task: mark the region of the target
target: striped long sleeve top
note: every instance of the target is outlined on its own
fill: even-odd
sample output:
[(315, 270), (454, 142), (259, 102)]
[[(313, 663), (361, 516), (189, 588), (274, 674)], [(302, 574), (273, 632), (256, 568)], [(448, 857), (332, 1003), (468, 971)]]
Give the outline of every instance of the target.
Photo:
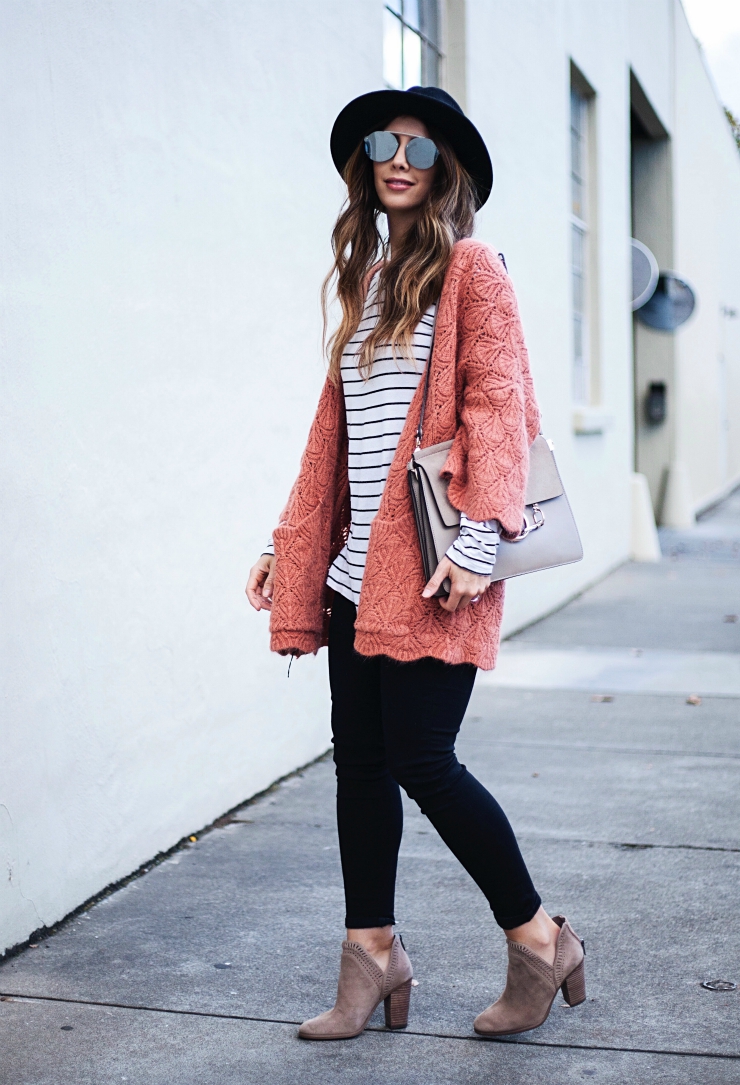
[[(358, 606), (372, 522), (378, 511), (388, 474), (412, 399), (429, 359), (436, 307), (432, 304), (423, 316), (413, 335), (413, 358), (394, 356), (390, 346), (377, 347), (370, 372), (366, 377), (358, 370), (358, 355), (365, 339), (378, 321), (377, 291), (379, 278), (377, 272), (370, 285), (361, 321), (355, 334), (344, 351), (341, 367), (349, 443), (348, 468), (351, 508), (351, 524), (347, 542), (329, 570), (327, 581), (329, 586)], [(446, 553), (455, 564), (481, 575), (490, 575), (496, 560), (496, 548), (499, 541), (498, 521), (476, 522), (461, 513), (460, 535)], [(271, 543), (265, 552), (273, 553)]]

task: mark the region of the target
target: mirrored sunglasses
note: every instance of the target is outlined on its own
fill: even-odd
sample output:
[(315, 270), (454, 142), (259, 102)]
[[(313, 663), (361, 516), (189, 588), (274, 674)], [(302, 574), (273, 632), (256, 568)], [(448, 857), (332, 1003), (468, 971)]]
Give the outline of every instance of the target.
[[(394, 133), (386, 131), (376, 131), (368, 135), (364, 141), (364, 148), (369, 158), (375, 162), (385, 162), (390, 160), (396, 155), (400, 142)], [(437, 147), (431, 139), (424, 137), (412, 137), (405, 147), (405, 156), (410, 166), (419, 169), (427, 169), (434, 165), (439, 155)]]

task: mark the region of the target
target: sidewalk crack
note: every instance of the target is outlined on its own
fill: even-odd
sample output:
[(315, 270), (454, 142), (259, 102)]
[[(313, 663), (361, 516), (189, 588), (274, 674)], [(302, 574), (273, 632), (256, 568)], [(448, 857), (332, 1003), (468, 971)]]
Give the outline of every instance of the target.
[[(614, 1044), (595, 1044), (497, 1037), (483, 1038), (473, 1035), (430, 1030), (408, 1029), (401, 1031), (389, 1030), (379, 1026), (369, 1026), (366, 1031), (388, 1033), (398, 1037), (411, 1036), (434, 1039), (449, 1039), (463, 1042), (484, 1043), (499, 1043), (524, 1046), (591, 1051), (611, 1051), (624, 1053), (727, 1060), (740, 1061), (740, 1053), (734, 1053), (689, 1049), (632, 1047)], [(58, 996), (28, 995), (18, 992), (0, 991), (0, 997), (7, 999), (17, 999), (27, 1002), (45, 1002), (69, 1004), (211, 1019), (298, 1026), (301, 1022), (297, 1020), (238, 1014), (169, 1008), (107, 1001), (79, 999)]]

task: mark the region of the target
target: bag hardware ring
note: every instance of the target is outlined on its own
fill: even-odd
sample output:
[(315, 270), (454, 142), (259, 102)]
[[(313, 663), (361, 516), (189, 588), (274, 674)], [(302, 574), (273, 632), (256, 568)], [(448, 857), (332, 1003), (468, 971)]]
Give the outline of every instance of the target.
[(533, 503), (531, 507), (533, 516), (533, 522), (530, 526), (525, 517), (521, 533), (517, 536), (506, 541), (515, 543), (523, 540), (532, 532), (542, 527), (545, 521), (545, 517), (543, 512), (537, 503)]

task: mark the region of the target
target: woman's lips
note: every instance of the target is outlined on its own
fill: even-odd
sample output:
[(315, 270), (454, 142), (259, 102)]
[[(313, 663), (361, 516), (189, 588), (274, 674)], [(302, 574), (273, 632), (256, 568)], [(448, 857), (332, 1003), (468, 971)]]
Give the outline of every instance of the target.
[(385, 180), (385, 183), (390, 189), (398, 191), (404, 191), (412, 187), (412, 182), (396, 178), (394, 178)]

